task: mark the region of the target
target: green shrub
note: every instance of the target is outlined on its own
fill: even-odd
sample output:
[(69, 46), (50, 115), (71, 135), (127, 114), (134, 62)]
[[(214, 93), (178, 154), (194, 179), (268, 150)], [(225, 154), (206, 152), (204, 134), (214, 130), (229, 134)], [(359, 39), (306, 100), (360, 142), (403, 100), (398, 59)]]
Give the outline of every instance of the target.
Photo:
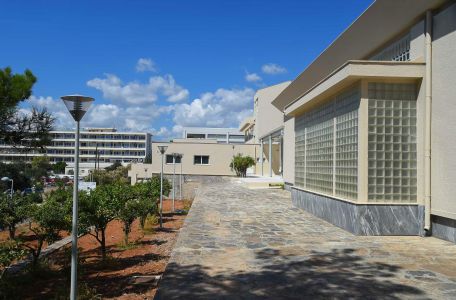
[(238, 177), (246, 177), (246, 175), (247, 169), (255, 165), (255, 161), (252, 157), (248, 156), (244, 156), (241, 154), (236, 154), (238, 155), (234, 156), (230, 165), (231, 170), (235, 172)]

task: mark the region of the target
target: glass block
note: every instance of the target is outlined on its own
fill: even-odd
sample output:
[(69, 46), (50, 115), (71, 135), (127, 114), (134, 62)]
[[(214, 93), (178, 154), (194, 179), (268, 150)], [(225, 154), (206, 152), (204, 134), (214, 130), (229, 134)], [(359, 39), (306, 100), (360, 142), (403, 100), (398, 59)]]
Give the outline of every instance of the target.
[(369, 95), (368, 106), (375, 109), (368, 116), (368, 124), (375, 124), (375, 130), (368, 130), (368, 157), (369, 165), (368, 180), (369, 184), (368, 197), (369, 201), (384, 201), (401, 202), (416, 201), (416, 85), (409, 84), (369, 83)]

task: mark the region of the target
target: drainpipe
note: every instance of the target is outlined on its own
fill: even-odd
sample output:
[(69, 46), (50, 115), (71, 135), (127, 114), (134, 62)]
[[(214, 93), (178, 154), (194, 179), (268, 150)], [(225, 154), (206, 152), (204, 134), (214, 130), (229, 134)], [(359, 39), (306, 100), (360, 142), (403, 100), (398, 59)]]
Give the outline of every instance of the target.
[(425, 40), (426, 52), (425, 61), (426, 61), (425, 95), (425, 161), (424, 165), (425, 177), (424, 199), (425, 203), (425, 220), (424, 229), (428, 232), (431, 228), (431, 120), (432, 98), (432, 25), (433, 17), (431, 11), (426, 11), (426, 29)]

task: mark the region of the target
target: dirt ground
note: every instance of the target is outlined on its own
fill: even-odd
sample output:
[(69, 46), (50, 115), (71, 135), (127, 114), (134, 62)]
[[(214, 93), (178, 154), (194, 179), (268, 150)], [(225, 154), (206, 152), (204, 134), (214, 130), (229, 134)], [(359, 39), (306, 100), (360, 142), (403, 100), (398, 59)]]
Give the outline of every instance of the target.
[[(97, 295), (104, 299), (152, 299), (156, 291), (156, 281), (153, 277), (161, 275), (164, 271), (179, 231), (183, 224), (186, 215), (176, 214), (171, 214), (171, 200), (165, 200), (163, 208), (164, 214), (163, 229), (159, 229), (159, 225), (147, 226), (143, 233), (138, 221), (134, 222), (132, 231), (129, 236), (130, 245), (125, 247), (121, 221), (114, 221), (109, 224), (106, 235), (107, 253), (108, 257), (104, 263), (101, 259), (99, 244), (94, 237), (87, 235), (80, 238), (78, 244), (80, 251), (79, 277), (81, 285), (80, 290), (82, 294), (87, 293), (91, 295)], [(66, 248), (55, 253), (48, 259), (50, 268), (40, 276), (33, 278), (32, 282), (28, 282), (26, 289), (17, 288), (21, 299), (44, 299), (55, 298), (56, 293), (64, 295), (68, 292), (69, 278), (69, 272), (70, 244)], [(182, 209), (189, 205), (188, 201), (175, 201), (175, 209)]]

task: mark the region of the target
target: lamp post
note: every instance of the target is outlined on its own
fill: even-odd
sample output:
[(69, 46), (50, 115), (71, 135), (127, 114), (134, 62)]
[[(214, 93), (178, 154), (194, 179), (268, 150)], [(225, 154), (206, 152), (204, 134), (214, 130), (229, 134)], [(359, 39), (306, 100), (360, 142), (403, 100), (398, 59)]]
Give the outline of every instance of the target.
[(77, 300), (77, 264), (78, 250), (77, 246), (78, 230), (78, 194), (79, 172), (79, 144), (80, 122), (94, 100), (93, 98), (80, 95), (69, 95), (60, 97), (63, 101), (76, 123), (75, 148), (74, 169), (73, 192), (72, 230), (72, 245), (71, 268), (71, 281), (70, 300)]
[(172, 185), (173, 189), (172, 200), (172, 211), (174, 214), (175, 210), (175, 170), (176, 158), (178, 158), (179, 154), (177, 153), (172, 153), (173, 159), (173, 178)]
[(160, 145), (162, 146), (158, 146), (159, 151), (161, 154), (161, 168), (160, 187), (160, 202), (159, 204), (160, 228), (163, 228), (162, 214), (163, 198), (163, 182), (164, 162), (164, 155), (168, 147), (169, 146)]
[(182, 200), (182, 185), (183, 181), (182, 178), (183, 174), (182, 176), (183, 163), (182, 158), (183, 160), (183, 154), (179, 154), (180, 160), (180, 188), (179, 199)]
[(4, 181), (11, 181), (11, 185), (10, 196), (12, 200), (13, 197), (13, 191), (14, 183), (13, 179), (12, 179), (8, 177), (2, 177), (1, 180)]

